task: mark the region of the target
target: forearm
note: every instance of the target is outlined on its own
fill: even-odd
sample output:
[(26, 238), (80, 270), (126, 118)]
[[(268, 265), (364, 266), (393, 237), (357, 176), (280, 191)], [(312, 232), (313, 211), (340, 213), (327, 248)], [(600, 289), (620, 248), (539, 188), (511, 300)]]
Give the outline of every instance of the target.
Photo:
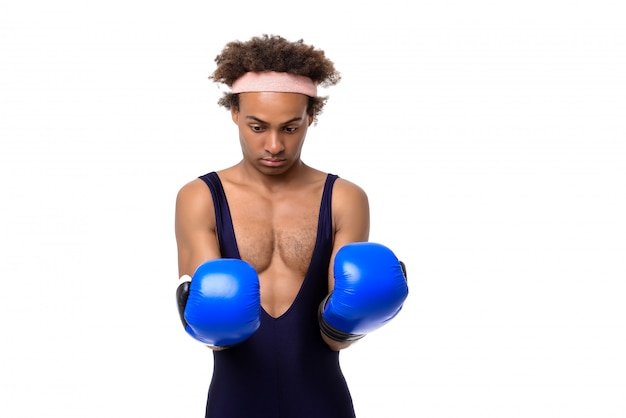
[(324, 333), (320, 331), (322, 338), (331, 350), (335, 351), (339, 351), (344, 349), (347, 348), (352, 345), (355, 341), (346, 341), (342, 342), (334, 340), (325, 335)]

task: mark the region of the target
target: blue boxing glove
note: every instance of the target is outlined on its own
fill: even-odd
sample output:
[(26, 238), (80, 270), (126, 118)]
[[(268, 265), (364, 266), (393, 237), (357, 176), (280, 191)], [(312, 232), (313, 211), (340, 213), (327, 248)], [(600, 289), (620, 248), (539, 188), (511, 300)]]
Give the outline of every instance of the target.
[(251, 265), (244, 261), (237, 259), (216, 259), (205, 262), (198, 267), (191, 279), (184, 275), (176, 293), (180, 318), (187, 333), (197, 340), (210, 346), (223, 348), (237, 344), (245, 340), (253, 334), (260, 326), (260, 287), (257, 273)]
[(391, 250), (380, 244), (368, 242), (360, 242), (346, 245), (337, 252), (334, 263), (334, 289), (321, 303), (318, 317), (321, 331), (331, 339), (339, 342), (354, 341), (379, 328), (395, 317), (399, 313), (408, 294), (405, 265), (399, 260)]

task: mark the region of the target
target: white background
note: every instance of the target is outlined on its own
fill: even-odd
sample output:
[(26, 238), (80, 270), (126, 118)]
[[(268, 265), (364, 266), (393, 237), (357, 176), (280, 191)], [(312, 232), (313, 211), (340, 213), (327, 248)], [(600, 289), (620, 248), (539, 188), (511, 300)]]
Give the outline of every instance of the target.
[(4, 1), (0, 7), (0, 268), (1, 292), (0, 417), (202, 417), (212, 365), (209, 351), (183, 333), (173, 299), (177, 272), (173, 220), (175, 195), (181, 185), (201, 174), (233, 164), (240, 158), (235, 128), (226, 111), (215, 103), (223, 92), (207, 78), (224, 43), (267, 32), (305, 41), (325, 50), (343, 75), (343, 82), (325, 92), (331, 101), (309, 134), (304, 161), (358, 183), (369, 192), (372, 209), (371, 240), (389, 244), (408, 265), (411, 294), (397, 319), (340, 355), (359, 417), (626, 417), (626, 190), (626, 15), (615, 1), (429, 1), (341, 2), (245, 1), (241, 2), (111, 0), (105, 1)]

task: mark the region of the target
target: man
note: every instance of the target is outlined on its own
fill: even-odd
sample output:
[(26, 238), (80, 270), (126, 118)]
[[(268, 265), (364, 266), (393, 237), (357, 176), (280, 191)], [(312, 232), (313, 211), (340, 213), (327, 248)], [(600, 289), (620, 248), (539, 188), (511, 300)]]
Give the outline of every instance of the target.
[(328, 98), (317, 96), (317, 85), (332, 86), (341, 78), (324, 52), (300, 41), (290, 42), (281, 37), (264, 35), (245, 42), (230, 42), (216, 58), (217, 68), (210, 78), (231, 88), (218, 103), (231, 111), (232, 120), (238, 127), (242, 158), (237, 164), (199, 177), (180, 188), (176, 203), (176, 234), (181, 282), (176, 294), (184, 329), (193, 337), (213, 349), (214, 367), (206, 408), (206, 417), (341, 418), (355, 417), (351, 396), (339, 364), (339, 351), (396, 317), (408, 293), (403, 265), (387, 247), (368, 242), (370, 224), (367, 194), (356, 184), (305, 165), (300, 156), (308, 128), (317, 120)]

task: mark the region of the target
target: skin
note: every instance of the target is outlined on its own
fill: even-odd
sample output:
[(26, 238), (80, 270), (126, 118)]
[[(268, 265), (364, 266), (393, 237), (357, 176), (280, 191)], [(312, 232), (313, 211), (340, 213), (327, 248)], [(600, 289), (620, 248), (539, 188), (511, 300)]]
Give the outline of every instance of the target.
[[(307, 131), (314, 119), (312, 114), (307, 114), (307, 96), (295, 93), (240, 93), (239, 110), (231, 110), (232, 120), (238, 127), (242, 158), (236, 165), (217, 171), (228, 199), (241, 258), (252, 265), (259, 275), (262, 308), (272, 317), (279, 317), (291, 306), (304, 280), (312, 255), (316, 238), (319, 206), (327, 174), (306, 165), (300, 158)], [(175, 229), (178, 248), (179, 276), (192, 275), (200, 264), (208, 260), (220, 258), (212, 196), (203, 180), (195, 179), (180, 188), (176, 201)], [(329, 292), (334, 288), (332, 268), (335, 255), (340, 248), (348, 243), (368, 241), (370, 221), (368, 197), (360, 187), (346, 180), (338, 178), (333, 189), (332, 212), (334, 236), (332, 256), (327, 280)], [(338, 343), (320, 334), (331, 350), (339, 350), (347, 347), (352, 343)]]

